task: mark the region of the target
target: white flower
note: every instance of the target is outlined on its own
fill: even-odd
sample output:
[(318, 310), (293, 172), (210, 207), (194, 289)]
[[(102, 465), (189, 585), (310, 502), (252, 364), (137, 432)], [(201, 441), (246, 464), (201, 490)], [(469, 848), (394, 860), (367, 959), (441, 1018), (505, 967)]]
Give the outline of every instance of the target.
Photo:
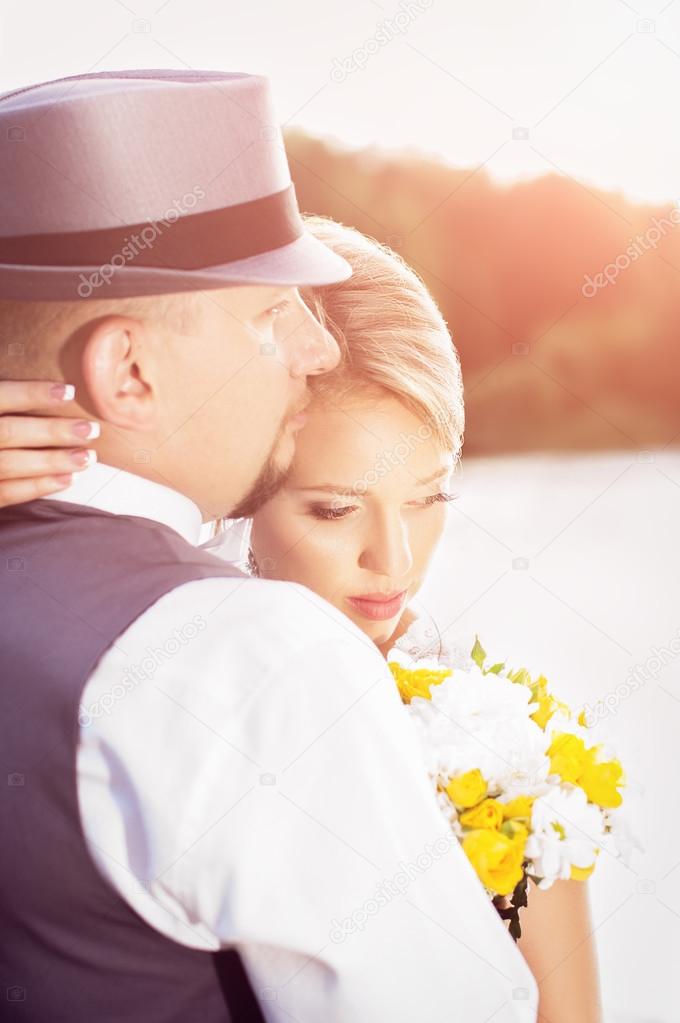
[[(551, 883), (557, 879), (569, 879), (572, 865), (582, 868), (593, 866), (605, 836), (602, 813), (596, 805), (588, 803), (586, 795), (580, 787), (563, 783), (552, 787), (543, 795), (536, 799), (532, 807), (531, 830), (525, 849), (525, 856), (532, 861), (531, 872)], [(550, 887), (547, 883), (538, 887)]]
[(627, 867), (631, 865), (633, 849), (637, 849), (640, 853), (645, 851), (645, 847), (634, 834), (629, 821), (628, 810), (621, 807), (604, 810), (605, 824), (609, 826), (608, 837), (613, 845), (613, 854), (620, 858)]
[(556, 710), (543, 729), (532, 718), (539, 705), (532, 701), (531, 687), (500, 674), (486, 673), (459, 647), (441, 644), (438, 632), (417, 620), (389, 651), (388, 659), (411, 671), (452, 669), (452, 675), (430, 686), (430, 698), (412, 697), (406, 708), (417, 734), (439, 806), (453, 833), (462, 840), (465, 834), (457, 809), (444, 790), (452, 777), (478, 769), (487, 784), (487, 795), (504, 803), (521, 796), (534, 798), (525, 852), (529, 873), (539, 878), (538, 887), (547, 889), (557, 880), (570, 878), (573, 867), (592, 868), (601, 849), (611, 850), (627, 862), (632, 848), (642, 849), (621, 816), (621, 809), (605, 810), (589, 802), (581, 787), (563, 782), (558, 774), (551, 773), (548, 751), (556, 734), (569, 733), (583, 740), (587, 748), (600, 745), (600, 759), (615, 759), (615, 754), (599, 729), (583, 727), (567, 708)]
[(544, 791), (550, 764), (546, 753), (550, 742), (545, 733), (530, 717), (536, 708), (528, 688), (493, 674), (484, 675), (474, 663), (469, 671), (454, 669), (452, 676), (431, 689), (431, 699), (413, 698), (408, 707), (420, 738), (429, 771), (445, 779), (478, 767), (488, 784), (490, 795), (504, 794), (508, 800), (520, 795), (540, 794)]

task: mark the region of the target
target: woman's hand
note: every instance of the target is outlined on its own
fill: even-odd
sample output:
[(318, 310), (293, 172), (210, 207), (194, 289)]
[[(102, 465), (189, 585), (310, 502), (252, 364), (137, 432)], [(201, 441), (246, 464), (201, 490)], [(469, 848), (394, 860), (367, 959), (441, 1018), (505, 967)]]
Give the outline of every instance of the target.
[(0, 508), (36, 499), (65, 489), (72, 481), (72, 475), (96, 461), (96, 452), (87, 450), (86, 443), (99, 436), (99, 423), (49, 414), (54, 410), (62, 411), (75, 394), (73, 386), (58, 382), (32, 381), (0, 381)]

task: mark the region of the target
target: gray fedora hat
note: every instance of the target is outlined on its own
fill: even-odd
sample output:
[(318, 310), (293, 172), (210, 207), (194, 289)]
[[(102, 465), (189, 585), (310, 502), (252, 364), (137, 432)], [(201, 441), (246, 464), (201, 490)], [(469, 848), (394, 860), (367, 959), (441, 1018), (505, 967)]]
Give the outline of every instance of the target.
[(298, 208), (268, 80), (263, 76), (215, 71), (139, 70), (85, 74), (20, 88), (0, 96), (0, 299), (67, 300), (145, 295), (250, 284), (289, 286), (323, 285), (345, 280), (352, 273), (349, 264), (307, 232)]

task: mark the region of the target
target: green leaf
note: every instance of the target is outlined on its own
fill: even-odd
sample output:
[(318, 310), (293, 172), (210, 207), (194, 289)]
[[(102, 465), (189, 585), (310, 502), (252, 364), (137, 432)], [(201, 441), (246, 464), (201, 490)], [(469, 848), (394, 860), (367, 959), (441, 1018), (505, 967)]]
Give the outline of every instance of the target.
[(498, 675), (503, 670), (505, 666), (505, 662), (500, 662), (495, 664), (491, 667), (486, 670), (485, 673), (486, 674), (492, 673)]
[(478, 667), (483, 670), (484, 661), (486, 657), (486, 653), (480, 643), (477, 634), (476, 636), (474, 645), (471, 652), (471, 657)]
[(515, 671), (509, 672), (507, 676), (511, 681), (523, 684), (531, 684), (531, 677), (529, 672), (525, 668), (521, 668)]

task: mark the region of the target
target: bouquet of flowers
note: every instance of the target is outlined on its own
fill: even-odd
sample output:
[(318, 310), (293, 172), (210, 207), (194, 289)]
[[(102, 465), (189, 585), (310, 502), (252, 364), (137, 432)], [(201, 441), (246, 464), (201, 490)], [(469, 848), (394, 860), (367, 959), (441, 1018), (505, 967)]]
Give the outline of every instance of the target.
[(625, 780), (622, 766), (606, 743), (598, 742), (583, 710), (575, 717), (569, 707), (551, 694), (543, 674), (533, 680), (526, 669), (508, 670), (504, 662), (487, 665), (487, 656), (477, 637), (470, 655), (464, 658), (415, 657), (401, 644), (390, 649), (387, 661), (421, 740), (427, 769), (436, 790), (439, 806), (502, 918), (509, 920), (509, 931), (515, 940), (520, 937), (519, 908), (527, 905), (528, 878), (545, 890), (558, 879), (586, 879), (593, 872), (601, 847), (612, 846), (617, 857), (630, 835), (618, 812)]

